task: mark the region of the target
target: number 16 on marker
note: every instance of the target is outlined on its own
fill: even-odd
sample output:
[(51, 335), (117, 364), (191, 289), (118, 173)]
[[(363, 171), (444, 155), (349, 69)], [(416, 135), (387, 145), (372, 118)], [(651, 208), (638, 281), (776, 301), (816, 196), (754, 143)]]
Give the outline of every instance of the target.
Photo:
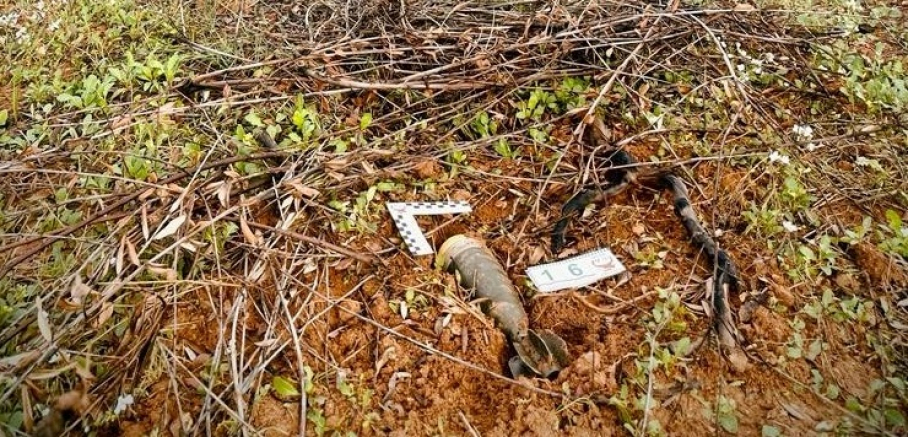
[(550, 292), (565, 289), (582, 287), (596, 282), (602, 279), (622, 273), (626, 270), (622, 264), (609, 249), (600, 249), (595, 251), (552, 263), (534, 266), (527, 269), (527, 274), (540, 292)]

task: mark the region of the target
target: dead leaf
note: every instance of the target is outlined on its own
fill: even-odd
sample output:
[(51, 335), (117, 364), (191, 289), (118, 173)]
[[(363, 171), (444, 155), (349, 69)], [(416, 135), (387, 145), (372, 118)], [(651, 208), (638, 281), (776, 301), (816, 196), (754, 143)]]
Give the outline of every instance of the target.
[(251, 271), (248, 273), (247, 278), (251, 283), (257, 283), (263, 276), (265, 272), (266, 268), (266, 264), (259, 259), (254, 265)]
[(295, 181), (291, 181), (290, 185), (293, 189), (301, 195), (308, 198), (313, 199), (317, 197), (321, 194), (319, 190), (303, 185)]
[(32, 435), (35, 423), (33, 413), (34, 412), (28, 387), (24, 384), (20, 386), (23, 420), (23, 425), (26, 432), (30, 435)]
[(785, 411), (792, 417), (799, 420), (807, 422), (814, 422), (815, 420), (808, 409), (805, 405), (798, 405), (791, 403), (784, 402), (780, 404)]
[(451, 200), (468, 201), (472, 199), (473, 195), (470, 191), (461, 189), (459, 189), (454, 191), (451, 195)]
[(220, 185), (217, 190), (217, 197), (221, 206), (226, 208), (229, 204), (231, 188), (231, 184), (225, 181), (220, 183)]
[(38, 311), (37, 316), (37, 321), (40, 332), (42, 336), (48, 343), (52, 343), (53, 337), (52, 332), (50, 326), (48, 313), (44, 310), (42, 302), (40, 296), (36, 297), (36, 303)]
[[(193, 424), (193, 420), (191, 415), (187, 412), (183, 412), (180, 416), (180, 420), (179, 422), (180, 428), (176, 431), (182, 431), (178, 434), (173, 435), (186, 435), (188, 430), (192, 428)], [(173, 432), (175, 428), (171, 427), (171, 431)]]
[[(434, 332), (436, 336), (440, 336), (442, 333), (444, 326), (444, 321), (445, 317), (438, 317), (436, 319), (433, 332)], [(450, 314), (447, 315), (450, 316)]]
[(840, 288), (847, 291), (852, 292), (859, 289), (860, 284), (852, 274), (846, 273), (840, 273), (835, 276), (834, 281)]
[(276, 228), (285, 231), (289, 229), (293, 224), (296, 220), (298, 213), (292, 212), (285, 217), (277, 222)]
[(147, 269), (149, 273), (151, 273), (156, 276), (165, 278), (165, 280), (169, 281), (173, 281), (177, 280), (177, 273), (174, 269), (161, 266), (149, 266)]
[(275, 338), (270, 338), (272, 339), (267, 339), (256, 342), (254, 344), (259, 347), (267, 348), (272, 346), (278, 342), (279, 340)]
[(193, 253), (197, 252), (199, 246), (198, 243), (190, 242), (185, 242), (180, 244), (180, 247), (188, 251)]
[(141, 210), (141, 227), (143, 236), (145, 241), (148, 241), (150, 237), (150, 232), (149, 230), (147, 208), (143, 203)]
[(175, 106), (175, 102), (171, 101), (159, 107), (157, 113), (158, 111), (159, 116), (167, 116), (176, 113)]
[(352, 265), (354, 260), (351, 258), (344, 258), (332, 266), (338, 271), (342, 271), (347, 269), (348, 268)]
[(327, 162), (323, 165), (329, 170), (338, 170), (343, 169), (349, 166), (349, 161), (344, 158), (338, 158)]
[(185, 377), (182, 381), (186, 386), (191, 388), (195, 390), (205, 390), (207, 386), (201, 384), (199, 380), (193, 377)]
[(64, 366), (51, 369), (33, 371), (26, 377), (30, 381), (44, 381), (54, 379), (75, 368), (75, 363), (71, 362)]
[(82, 282), (81, 277), (77, 275), (74, 280), (72, 285), (70, 291), (69, 303), (76, 306), (81, 307), (84, 301), (84, 297), (92, 293), (93, 291), (90, 287)]
[(92, 381), (96, 379), (95, 375), (91, 373), (87, 366), (83, 366), (77, 363), (76, 362), (73, 371), (81, 378), (88, 381)]
[(337, 321), (341, 323), (346, 323), (356, 318), (356, 315), (361, 313), (363, 304), (361, 302), (353, 300), (345, 300), (337, 304), (338, 311), (337, 316)]
[(11, 356), (0, 358), (0, 370), (6, 371), (16, 367), (28, 365), (36, 360), (41, 356), (41, 352), (37, 350), (26, 352)]
[(739, 12), (750, 12), (756, 10), (754, 6), (747, 3), (740, 3), (735, 6), (734, 11)]
[(420, 162), (414, 165), (413, 169), (417, 176), (423, 179), (430, 179), (439, 177), (442, 174), (443, 170), (441, 166), (437, 161), (428, 159)]
[(317, 266), (315, 262), (310, 258), (305, 258), (307, 259), (303, 262), (303, 266), (302, 273), (303, 275), (311, 273), (317, 270)]
[(128, 127), (132, 120), (132, 114), (127, 114), (125, 115), (114, 118), (110, 125), (111, 129), (115, 131), (121, 128)]
[(246, 241), (250, 244), (254, 246), (258, 246), (260, 242), (258, 237), (254, 234), (250, 227), (249, 227), (244, 214), (240, 214), (240, 225), (241, 231)]
[(186, 220), (187, 216), (184, 214), (173, 219), (165, 226), (152, 237), (151, 240), (154, 241), (162, 239), (170, 236), (176, 233)]
[(648, 110), (649, 106), (650, 106), (649, 101), (646, 97), (647, 92), (649, 91), (650, 87), (648, 83), (644, 83), (644, 84), (640, 86), (638, 90), (640, 104), (642, 110)]
[(127, 253), (131, 263), (137, 267), (141, 265), (141, 263), (136, 250), (135, 246), (127, 239), (125, 242)]
[(281, 210), (288, 210), (293, 203), (295, 199), (291, 196), (286, 196), (281, 202)]
[[(139, 200), (144, 201), (150, 198), (156, 194), (156, 189), (154, 188), (149, 188), (141, 193), (138, 198)], [(144, 209), (144, 204), (143, 207)]]
[(390, 377), (388, 385), (388, 391), (383, 399), (386, 400), (390, 399), (393, 395), (396, 389), (397, 384), (401, 379), (410, 378), (412, 377), (412, 374), (405, 372), (396, 372)]
[(569, 257), (579, 253), (577, 249), (572, 247), (570, 248), (564, 249), (563, 251), (558, 254), (557, 254), (561, 259)]
[(744, 372), (750, 368), (751, 366), (749, 362), (745, 353), (739, 349), (736, 348), (729, 351), (727, 358), (732, 367), (735, 372), (740, 373)]
[(115, 270), (117, 274), (122, 273), (124, 265), (125, 257), (125, 244), (126, 236), (124, 235), (121, 239), (120, 245), (118, 249), (116, 259), (115, 266)]
[(369, 252), (373, 253), (377, 253), (381, 251), (382, 247), (380, 243), (374, 240), (368, 240), (364, 245), (364, 246)]
[[(168, 213), (173, 213), (179, 210), (182, 206), (182, 199), (177, 199), (177, 201), (173, 202), (170, 207)], [(193, 209), (191, 207), (187, 209), (189, 210)], [(179, 193), (182, 194), (182, 191)]]
[(530, 265), (534, 265), (540, 262), (545, 255), (545, 251), (542, 247), (538, 246), (534, 246), (531, 250), (528, 262)]
[(262, 201), (260, 197), (256, 196), (254, 196), (250, 198), (246, 198), (245, 196), (241, 196), (240, 206), (245, 207), (250, 207), (258, 205), (262, 203)]
[(395, 355), (395, 348), (392, 344), (385, 349), (380, 357), (376, 362), (375, 369), (375, 374), (377, 375), (389, 360), (393, 359)]
[(197, 357), (198, 355), (196, 351), (190, 347), (184, 344), (183, 348), (187, 358), (190, 361), (194, 361)]
[(114, 311), (114, 307), (112, 303), (108, 302), (104, 302), (96, 320), (94, 324), (95, 329), (101, 326), (112, 317)]
[(90, 406), (90, 402), (86, 393), (80, 390), (73, 390), (59, 396), (54, 403), (54, 408), (61, 411), (71, 411), (81, 412), (86, 410)]

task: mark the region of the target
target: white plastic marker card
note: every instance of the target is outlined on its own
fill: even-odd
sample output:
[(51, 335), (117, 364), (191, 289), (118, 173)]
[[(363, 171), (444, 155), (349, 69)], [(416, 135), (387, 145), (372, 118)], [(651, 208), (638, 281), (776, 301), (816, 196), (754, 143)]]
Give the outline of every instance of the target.
[(442, 201), (438, 202), (387, 202), (387, 207), (402, 238), (413, 255), (429, 255), (434, 253), (433, 249), (420, 228), (415, 218), (416, 215), (437, 215), (466, 213), (473, 212), (471, 207), (466, 201)]
[(581, 287), (592, 284), (600, 280), (625, 272), (626, 268), (622, 264), (609, 249), (604, 248), (554, 262), (530, 267), (526, 270), (529, 277), (540, 292), (551, 292), (564, 289)]

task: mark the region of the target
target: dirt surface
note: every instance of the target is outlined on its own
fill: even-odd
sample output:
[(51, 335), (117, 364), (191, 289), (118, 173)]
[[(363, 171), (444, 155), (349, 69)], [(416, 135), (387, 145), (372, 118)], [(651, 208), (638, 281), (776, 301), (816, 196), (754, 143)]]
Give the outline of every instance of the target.
[[(340, 260), (325, 272), (301, 274), (300, 282), (317, 284), (313, 297), (296, 296), (289, 301), (291, 311), (327, 312), (326, 316), (301, 323), (302, 360), (313, 369), (318, 388), (308, 395), (317, 398), (325, 430), (352, 430), (368, 435), (465, 435), (622, 435), (621, 410), (608, 402), (636, 374), (635, 360), (648, 353), (646, 324), (661, 288), (677, 290), (688, 304), (683, 320), (689, 334), (665, 333), (658, 340), (667, 343), (688, 335), (703, 345), (676, 364), (670, 375), (662, 370), (652, 373), (652, 417), (671, 435), (702, 435), (719, 433), (713, 409), (719, 395), (735, 402), (741, 435), (760, 435), (761, 426), (771, 423), (789, 435), (807, 435), (842, 418), (841, 410), (811, 391), (811, 363), (794, 359), (781, 370), (777, 363), (791, 334), (789, 307), (818, 291), (789, 284), (775, 261), (754, 240), (739, 233), (733, 214), (702, 217), (705, 223), (724, 222), (727, 229), (720, 238), (748, 279), (759, 276), (779, 280), (766, 285), (777, 305), (757, 308), (750, 322), (739, 326), (747, 341), (750, 369), (736, 374), (709, 335), (699, 299), (709, 268), (675, 217), (667, 194), (644, 187), (633, 188), (576, 223), (571, 235), (577, 239), (565, 254), (610, 246), (631, 270), (631, 280), (616, 287), (614, 278), (593, 286), (591, 290), (524, 297), (532, 327), (551, 329), (567, 341), (574, 362), (554, 380), (501, 378), (513, 353), (504, 336), (455, 284), (452, 276), (434, 269), (431, 257), (412, 258), (399, 244), (383, 252), (384, 266), (368, 267)], [(473, 214), (419, 219), (436, 247), (448, 236), (465, 231), (484, 237), (515, 283), (527, 292), (525, 267), (557, 258), (548, 252), (548, 227), (535, 227), (532, 223), (553, 223), (559, 196), (546, 196), (536, 215), (527, 183), (475, 184), (469, 182), (450, 189), (455, 192), (475, 191), (467, 196), (476, 208)], [(856, 334), (826, 326), (830, 347), (812, 363), (830, 372), (845, 394), (861, 398), (879, 371), (880, 363), (861, 358), (871, 353)], [(236, 296), (225, 296), (221, 307), (211, 307), (202, 295), (177, 309), (176, 349), (188, 348), (203, 359), (214, 354), (219, 335), (211, 325)], [(250, 412), (252, 424), (266, 435), (293, 435), (298, 431), (299, 401), (280, 398), (272, 392), (257, 397)], [(135, 413), (140, 422), (120, 424), (121, 433), (138, 435), (164, 423), (173, 425), (177, 409), (168, 383), (157, 383)], [(378, 234), (351, 242), (365, 253), (399, 239), (384, 212)], [(256, 302), (246, 301), (246, 348), (263, 339), (267, 322), (254, 314)], [(410, 309), (406, 319), (389, 304), (403, 300), (407, 289), (426, 299), (422, 305)], [(288, 350), (276, 361), (274, 374), (295, 375), (296, 354)], [(695, 208), (707, 209), (699, 200), (715, 196), (711, 183), (693, 188)], [(657, 253), (662, 266), (642, 267), (635, 260), (635, 254)], [(694, 169), (697, 180), (712, 181), (717, 167), (705, 164)], [(719, 189), (740, 185), (741, 172), (724, 172)], [(428, 162), (412, 170), (419, 177), (439, 174), (438, 163)], [(355, 387), (347, 396), (337, 389), (337, 371)], [(181, 397), (182, 409), (199, 408), (189, 398)], [(629, 148), (641, 156), (648, 152), (646, 144)], [(289, 340), (287, 329), (280, 329), (278, 338)], [(314, 434), (316, 426), (310, 419), (306, 428)], [(263, 297), (274, 295), (263, 284)], [(732, 198), (727, 205), (732, 213), (736, 207)], [(551, 190), (570, 194), (562, 186)], [(479, 169), (492, 164), (476, 162)], [(857, 285), (870, 286), (857, 277)], [(743, 298), (734, 297), (736, 308)]]
[[(902, 70), (886, 58), (906, 55), (894, 12), (838, 1), (815, 13), (816, 23), (799, 21), (802, 5), (773, 6), (743, 2), (519, 2), (363, 1), (96, 2), (51, 2), (67, 11), (62, 33), (29, 39), (79, 67), (35, 64), (0, 86), (0, 109), (17, 104), (2, 127), (0, 217), (0, 305), (4, 356), (0, 356), (0, 417), (21, 419), (11, 431), (107, 435), (511, 436), (898, 435), (906, 433), (907, 265), (904, 102), (894, 102)], [(566, 341), (572, 363), (552, 379), (511, 377), (507, 362), (516, 352), (474, 295), (434, 265), (435, 257), (410, 255), (385, 207), (386, 201), (467, 200), (473, 213), (417, 219), (434, 249), (458, 233), (484, 240), (521, 294), (531, 328), (552, 331)], [(656, 172), (671, 170), (684, 181), (702, 224), (734, 261), (743, 280), (729, 301), (740, 339), (737, 349), (718, 345), (708, 291), (714, 269), (675, 215), (671, 195), (654, 184)], [(634, 155), (645, 178), (573, 219), (562, 253), (551, 253), (550, 234), (568, 198), (607, 179), (601, 158), (614, 146)], [(625, 264), (629, 272), (574, 291), (534, 292), (526, 268), (607, 247)], [(601, 144), (574, 132), (595, 116), (604, 120)], [(82, 107), (95, 91), (89, 77), (112, 84), (107, 101)], [(34, 13), (29, 28), (49, 30), (53, 17)], [(169, 19), (151, 32), (137, 11)], [(11, 65), (33, 57), (33, 45), (19, 45)]]

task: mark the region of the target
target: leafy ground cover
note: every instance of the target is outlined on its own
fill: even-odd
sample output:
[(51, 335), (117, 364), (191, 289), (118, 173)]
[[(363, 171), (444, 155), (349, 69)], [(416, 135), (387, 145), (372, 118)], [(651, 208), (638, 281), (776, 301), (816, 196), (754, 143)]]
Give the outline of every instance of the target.
[[(59, 0), (0, 4), (0, 174), (0, 434), (184, 435), (375, 435), (704, 435), (905, 434), (908, 222), (908, 101), (906, 4), (846, 1), (674, 2), (322, 2)], [(474, 214), (419, 219), (434, 245), (465, 231), (486, 240), (521, 289), (532, 325), (552, 330), (567, 341), (574, 363), (554, 380), (506, 378), (507, 342), (471, 297), (427, 257), (410, 257), (384, 208), (384, 201), (467, 199)], [(645, 187), (628, 191), (576, 219), (568, 249), (557, 255), (548, 250), (549, 233), (563, 203), (583, 186), (599, 183), (604, 151), (584, 138), (592, 114), (604, 119), (610, 146), (631, 151), (643, 169), (672, 169), (684, 178), (701, 219), (741, 268), (747, 286), (732, 300), (747, 365), (732, 365), (709, 331), (703, 290), (711, 271), (674, 217), (669, 197)], [(534, 293), (524, 268), (598, 247), (609, 247), (626, 263), (632, 276), (561, 294)]]

